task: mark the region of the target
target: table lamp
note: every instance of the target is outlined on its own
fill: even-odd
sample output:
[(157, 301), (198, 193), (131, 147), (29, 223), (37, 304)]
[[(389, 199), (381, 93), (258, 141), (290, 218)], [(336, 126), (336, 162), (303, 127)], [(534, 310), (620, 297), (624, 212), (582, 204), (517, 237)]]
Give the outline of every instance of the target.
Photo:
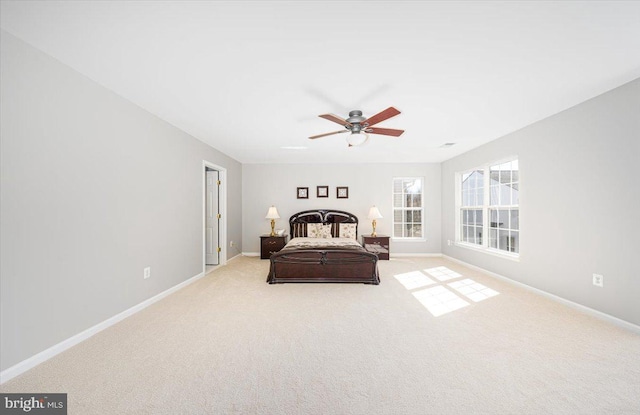
[(373, 231), (371, 235), (372, 237), (376, 237), (376, 219), (382, 218), (383, 217), (378, 209), (375, 205), (371, 207), (369, 211), (368, 218), (372, 220), (372, 225)]
[(271, 232), (270, 236), (275, 236), (276, 234), (274, 229), (275, 225), (275, 219), (281, 218), (280, 217), (277, 210), (275, 206), (272, 205), (269, 209), (267, 214), (265, 218), (267, 219), (271, 219)]

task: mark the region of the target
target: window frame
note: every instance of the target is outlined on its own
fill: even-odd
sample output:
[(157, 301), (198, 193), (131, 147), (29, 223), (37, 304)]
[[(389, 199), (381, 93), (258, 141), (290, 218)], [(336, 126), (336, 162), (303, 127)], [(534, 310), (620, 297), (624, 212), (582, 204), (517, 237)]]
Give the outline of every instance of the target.
[[(391, 183), (391, 226), (391, 230), (390, 234), (391, 240), (405, 242), (422, 242), (426, 241), (425, 222), (425, 208), (424, 204), (425, 188), (425, 176), (402, 176), (400, 177), (393, 177)], [(395, 227), (396, 223), (395, 218), (395, 214), (396, 210), (400, 210), (404, 213), (408, 210), (416, 210), (418, 209), (396, 208), (394, 202), (394, 186), (396, 180), (420, 180), (421, 185), (420, 204), (420, 216), (421, 220), (420, 224), (422, 237), (415, 237), (395, 236)], [(406, 223), (402, 221), (401, 224)]]
[[(520, 255), (520, 248), (517, 252), (511, 252), (490, 246), (491, 232), (492, 228), (490, 222), (491, 210), (512, 210), (516, 209), (520, 212), (521, 205), (520, 196), (518, 196), (518, 204), (502, 205), (491, 205), (491, 167), (509, 162), (518, 161), (518, 191), (520, 191), (522, 182), (520, 171), (520, 161), (518, 155), (508, 157), (490, 162), (477, 167), (460, 171), (455, 173), (455, 246), (473, 250), (500, 257), (519, 261)], [(476, 172), (475, 171), (483, 171), (483, 205), (462, 205), (462, 177), (466, 174)], [(462, 211), (465, 209), (482, 209), (482, 243), (480, 244), (464, 241), (462, 237), (463, 224), (462, 217)], [(518, 212), (518, 235), (521, 236), (522, 223), (520, 215)]]

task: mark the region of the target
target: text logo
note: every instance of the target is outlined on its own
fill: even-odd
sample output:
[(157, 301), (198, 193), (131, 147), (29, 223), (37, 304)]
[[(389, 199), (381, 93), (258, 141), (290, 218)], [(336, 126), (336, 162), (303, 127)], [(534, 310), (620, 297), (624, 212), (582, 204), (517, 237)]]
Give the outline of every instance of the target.
[(11, 394), (0, 394), (0, 413), (9, 415), (16, 414), (54, 415), (67, 415), (67, 393), (53, 393), (49, 394), (33, 393), (21, 393), (19, 394), (13, 393)]

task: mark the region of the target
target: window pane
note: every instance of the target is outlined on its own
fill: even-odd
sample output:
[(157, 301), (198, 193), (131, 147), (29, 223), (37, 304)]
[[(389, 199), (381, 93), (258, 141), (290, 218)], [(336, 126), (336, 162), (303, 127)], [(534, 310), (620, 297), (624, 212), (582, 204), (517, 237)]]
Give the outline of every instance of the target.
[(517, 231), (511, 231), (510, 236), (510, 252), (519, 253), (519, 232)]
[(498, 226), (498, 222), (497, 211), (498, 210), (492, 209), (489, 210), (490, 216), (490, 227), (496, 228)]
[(413, 225), (411, 224), (406, 224), (405, 227), (405, 232), (404, 236), (407, 237), (413, 237)]
[(483, 187), (479, 187), (476, 191), (476, 206), (482, 206), (484, 203), (484, 192)]
[(498, 226), (501, 228), (509, 228), (509, 210), (499, 210), (498, 215)]
[(490, 205), (499, 205), (500, 200), (499, 197), (499, 186), (495, 185), (491, 185), (490, 188)]
[(477, 196), (474, 189), (470, 194), (470, 205), (473, 206), (477, 206), (478, 202), (477, 201)]
[(420, 224), (422, 223), (422, 211), (420, 210), (415, 210), (413, 216), (413, 221)]
[(413, 207), (421, 207), (422, 205), (421, 201), (422, 197), (422, 195), (420, 194), (414, 194), (413, 197)]
[(500, 183), (502, 184), (506, 184), (511, 183), (511, 171), (509, 170), (501, 170), (500, 173)]
[(402, 224), (395, 224), (394, 227), (394, 237), (403, 237), (402, 229), (403, 230)]
[(403, 211), (401, 210), (394, 210), (394, 222), (400, 222), (402, 221), (402, 217)]
[(519, 228), (519, 210), (517, 209), (512, 209), (514, 210), (510, 210), (510, 228), (514, 230), (518, 230)]
[(499, 230), (498, 233), (498, 249), (503, 250), (507, 250), (507, 248), (509, 241), (509, 231), (507, 230)]
[(408, 210), (404, 212), (404, 222), (411, 222), (412, 220), (412, 211), (408, 211)]
[(406, 193), (411, 193), (409, 194), (417, 193), (421, 193), (421, 180), (411, 179), (406, 179), (403, 185), (405, 194)]
[(503, 185), (502, 188), (501, 201), (501, 205), (511, 205), (511, 198), (512, 190), (510, 186), (511, 185)]
[(475, 224), (478, 225), (482, 225), (483, 223), (483, 214), (482, 210), (479, 210), (479, 209), (475, 211)]
[(400, 208), (404, 206), (402, 204), (403, 198), (402, 194), (394, 194), (393, 199), (394, 197), (394, 207), (397, 207)]
[(408, 194), (406, 194), (405, 197), (405, 207), (412, 207), (412, 195)]
[(489, 247), (493, 248), (497, 248), (497, 230), (495, 229), (490, 229), (490, 236), (489, 243)]
[(475, 238), (475, 243), (481, 245), (482, 245), (482, 227), (478, 226), (474, 228)]

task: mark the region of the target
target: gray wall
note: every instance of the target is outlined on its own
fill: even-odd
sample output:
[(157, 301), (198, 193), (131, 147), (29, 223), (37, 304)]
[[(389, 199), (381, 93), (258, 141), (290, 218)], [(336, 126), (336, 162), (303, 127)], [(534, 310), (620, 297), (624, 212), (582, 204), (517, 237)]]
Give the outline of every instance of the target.
[[(640, 272), (635, 261), (640, 251), (640, 213), (640, 187), (638, 167), (640, 163), (640, 79), (635, 81), (457, 157), (442, 164), (442, 223), (443, 253), (561, 297), (636, 324), (640, 324)], [(519, 155), (521, 184), (520, 199), (520, 262), (514, 262), (456, 246), (447, 246), (447, 240), (455, 240), (454, 181), (455, 172), (472, 168), (511, 155)], [(604, 274), (604, 288), (592, 286), (592, 273)]]
[[(241, 165), (237, 162), (118, 96), (7, 33), (2, 31), (1, 80), (1, 301), (0, 366), (3, 370), (175, 285), (202, 272), (203, 230), (202, 196), (203, 159), (228, 169), (228, 237), (241, 245)], [(144, 281), (142, 277), (145, 266), (152, 266), (152, 277)]]
[[(288, 220), (291, 215), (302, 210), (321, 208), (339, 209), (355, 214), (359, 220), (358, 236), (371, 233), (371, 221), (367, 219), (369, 208), (375, 204), (379, 209), (384, 218), (377, 221), (377, 234), (391, 235), (392, 225), (392, 181), (394, 177), (424, 177), (425, 183), (424, 188), (426, 241), (418, 242), (391, 242), (391, 253), (441, 253), (440, 221), (441, 217), (441, 181), (439, 164), (392, 164), (387, 164), (247, 164), (243, 164), (243, 198), (246, 202), (243, 206), (243, 253), (259, 253), (259, 235), (270, 232), (270, 222), (264, 218), (268, 209), (272, 204), (276, 206), (281, 217), (276, 223), (276, 228), (289, 230)], [(349, 199), (336, 199), (336, 186), (349, 186)], [(320, 185), (329, 185), (329, 198), (316, 198), (316, 188)], [(296, 187), (309, 187), (310, 199), (296, 199)]]

